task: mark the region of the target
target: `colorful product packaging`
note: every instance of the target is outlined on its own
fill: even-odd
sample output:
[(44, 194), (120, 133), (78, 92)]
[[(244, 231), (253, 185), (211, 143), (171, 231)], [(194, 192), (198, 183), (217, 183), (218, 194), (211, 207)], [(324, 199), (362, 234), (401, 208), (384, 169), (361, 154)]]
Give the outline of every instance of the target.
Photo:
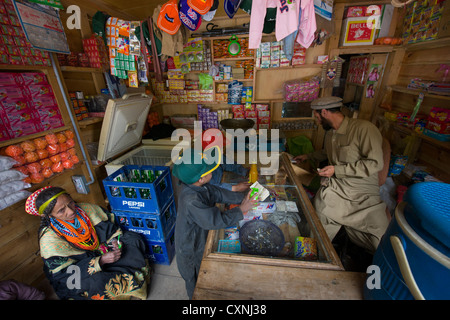
[(372, 45), (375, 39), (376, 28), (369, 28), (367, 22), (367, 17), (350, 17), (343, 20), (342, 32), (341, 37), (342, 41), (341, 45), (344, 46)]
[(318, 256), (317, 253), (317, 244), (315, 239), (307, 237), (296, 237), (296, 239), (294, 247), (294, 257), (295, 259), (306, 260), (316, 260)]
[(428, 129), (441, 134), (450, 134), (450, 110), (442, 108), (433, 107), (430, 112), (428, 119), (428, 123), (426, 127)]

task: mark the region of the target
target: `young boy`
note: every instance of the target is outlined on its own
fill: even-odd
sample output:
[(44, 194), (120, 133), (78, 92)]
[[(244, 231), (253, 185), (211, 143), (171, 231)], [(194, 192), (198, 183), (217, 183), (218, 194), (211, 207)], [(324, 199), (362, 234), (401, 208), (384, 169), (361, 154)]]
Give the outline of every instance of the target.
[[(189, 299), (192, 299), (207, 237), (208, 230), (220, 229), (235, 225), (243, 218), (243, 213), (256, 206), (256, 200), (249, 198), (250, 192), (247, 194), (231, 191), (209, 184), (213, 172), (221, 163), (208, 164), (206, 155), (202, 155), (201, 163), (196, 164), (193, 158), (196, 151), (191, 150), (192, 157), (190, 163), (183, 162), (174, 165), (172, 173), (180, 180), (181, 185), (178, 197), (178, 208), (175, 231), (175, 244), (178, 269), (186, 284), (186, 288)], [(227, 211), (221, 212), (215, 203), (240, 204), (239, 206)]]

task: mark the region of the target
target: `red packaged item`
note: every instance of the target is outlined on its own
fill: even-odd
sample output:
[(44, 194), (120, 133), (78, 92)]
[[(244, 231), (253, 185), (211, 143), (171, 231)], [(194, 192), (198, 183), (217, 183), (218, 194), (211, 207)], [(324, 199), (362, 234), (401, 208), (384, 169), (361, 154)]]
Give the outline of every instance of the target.
[(32, 141), (25, 141), (21, 143), (20, 142), (20, 146), (24, 151), (25, 152), (32, 152), (36, 150), (36, 146), (35, 145)]
[(33, 140), (34, 144), (38, 150), (40, 150), (45, 149), (48, 144), (48, 143), (45, 138), (39, 137), (41, 138), (37, 138)]
[(80, 160), (79, 159), (77, 155), (72, 155), (70, 158), (71, 161), (75, 164), (79, 163)]
[(74, 139), (67, 139), (66, 143), (68, 148), (70, 149), (71, 148), (75, 146), (75, 142)]
[(0, 118), (0, 141), (4, 141), (9, 140), (11, 139), (9, 135), (8, 131), (3, 123), (3, 122)]
[(29, 109), (25, 109), (18, 112), (10, 113), (5, 114), (3, 120), (4, 118), (5, 125), (11, 138), (15, 138), (28, 135), (42, 131), (42, 127), (40, 125), (36, 120), (33, 115), (33, 111)]
[(36, 173), (32, 173), (30, 176), (31, 182), (33, 184), (38, 184), (44, 181), (45, 178), (44, 177), (40, 172)]
[(40, 160), (40, 159), (37, 153), (33, 151), (31, 152), (25, 152), (24, 155), (25, 161), (28, 163), (32, 163)]
[(349, 7), (346, 9), (346, 13), (345, 17), (361, 17), (365, 16), (366, 12), (366, 7), (364, 6), (351, 6), (353, 7)]
[(0, 101), (8, 99), (24, 99), (28, 100), (29, 94), (30, 96), (29, 90), (25, 87), (14, 85), (10, 85), (8, 86), (0, 86)]
[(29, 109), (30, 109), (29, 101), (30, 101), (28, 97), (24, 97), (22, 98), (5, 98), (0, 102), (0, 106), (4, 112), (8, 114), (13, 113), (19, 112), (20, 111), (24, 112)]
[(245, 117), (245, 116), (244, 112), (233, 112), (233, 118), (238, 119), (244, 119)]
[(46, 149), (49, 153), (49, 155), (55, 155), (59, 153), (60, 152), (60, 148), (58, 144), (49, 144), (46, 148)]
[(47, 150), (45, 149), (37, 149), (36, 152), (40, 160), (47, 158), (49, 154)]
[[(35, 85), (48, 84), (47, 78), (46, 77), (44, 73), (36, 72), (26, 72), (19, 74), (22, 79), (22, 84), (27, 86), (30, 85)], [(31, 53), (31, 48), (30, 51)]]
[(24, 152), (22, 148), (20, 146), (16, 145), (11, 145), (7, 147), (6, 146), (5, 153), (6, 155), (14, 158), (15, 157), (22, 155)]
[(52, 176), (53, 174), (53, 172), (51, 168), (50, 167), (46, 167), (41, 170), (41, 173), (44, 178), (48, 178)]
[(42, 167), (41, 166), (38, 162), (33, 162), (35, 163), (31, 163), (27, 165), (26, 166), (26, 167), (30, 173), (39, 173)]
[(63, 171), (64, 170), (64, 166), (63, 166), (62, 162), (57, 162), (59, 163), (54, 163), (51, 167), (52, 171), (55, 173), (59, 173)]
[(62, 161), (63, 167), (66, 169), (71, 169), (73, 167), (74, 163), (69, 159)]
[(52, 168), (50, 167), (54, 164), (53, 163), (50, 159), (46, 158), (47, 159), (43, 159), (39, 161), (39, 165), (40, 164), (42, 168)]
[(62, 117), (57, 106), (53, 106), (55, 107), (48, 107), (37, 109), (36, 113), (42, 127), (45, 131), (57, 128), (63, 126), (64, 124)]
[(7, 86), (11, 85), (12, 86), (19, 85), (23, 85), (23, 80), (19, 73), (5, 72), (1, 72), (0, 75), (0, 85), (3, 86)]
[(45, 138), (48, 144), (57, 144), (58, 142), (58, 140), (55, 134), (51, 133), (45, 136)]
[(57, 163), (61, 161), (62, 160), (60, 155), (59, 154), (55, 154), (57, 155), (54, 155), (49, 158), (53, 163)]
[(47, 84), (42, 84), (40, 85), (29, 85), (28, 88), (30, 95), (33, 99), (39, 97), (43, 95), (54, 96), (53, 91), (51, 86)]

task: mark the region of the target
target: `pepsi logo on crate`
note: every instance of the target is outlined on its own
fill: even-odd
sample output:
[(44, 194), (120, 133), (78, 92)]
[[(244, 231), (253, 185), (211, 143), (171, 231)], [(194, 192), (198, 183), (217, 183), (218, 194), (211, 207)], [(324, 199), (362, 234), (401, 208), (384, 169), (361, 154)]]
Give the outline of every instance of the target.
[(164, 209), (162, 214), (145, 213), (125, 211), (113, 211), (113, 213), (117, 222), (123, 229), (144, 235), (147, 240), (162, 241), (166, 238), (175, 224), (176, 218), (176, 211), (175, 202), (172, 200), (168, 206)]
[(173, 199), (173, 191), (170, 168), (163, 166), (130, 165), (122, 167), (102, 181), (112, 210), (129, 211), (161, 214), (163, 210)]

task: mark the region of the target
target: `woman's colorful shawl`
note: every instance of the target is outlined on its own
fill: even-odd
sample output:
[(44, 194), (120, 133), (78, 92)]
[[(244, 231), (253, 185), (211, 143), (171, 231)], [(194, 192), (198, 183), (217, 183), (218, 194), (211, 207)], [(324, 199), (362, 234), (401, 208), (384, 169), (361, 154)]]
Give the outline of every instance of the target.
[(86, 251), (75, 248), (66, 241), (62, 239), (50, 228), (45, 229), (40, 240), (40, 252), (44, 262), (44, 271), (59, 298), (64, 299), (89, 299), (98, 300), (117, 299), (124, 300), (132, 297), (146, 300), (147, 294), (147, 288), (150, 278), (150, 271), (148, 263), (144, 256), (145, 250), (145, 245), (140, 235), (133, 232), (123, 232), (112, 222), (108, 220), (108, 216), (99, 206), (85, 203), (77, 204), (87, 213), (97, 233), (100, 243), (107, 243), (112, 239), (120, 235), (120, 240), (122, 244), (122, 251), (121, 258), (114, 263), (104, 265), (100, 268), (99, 261), (102, 254), (98, 251)]

